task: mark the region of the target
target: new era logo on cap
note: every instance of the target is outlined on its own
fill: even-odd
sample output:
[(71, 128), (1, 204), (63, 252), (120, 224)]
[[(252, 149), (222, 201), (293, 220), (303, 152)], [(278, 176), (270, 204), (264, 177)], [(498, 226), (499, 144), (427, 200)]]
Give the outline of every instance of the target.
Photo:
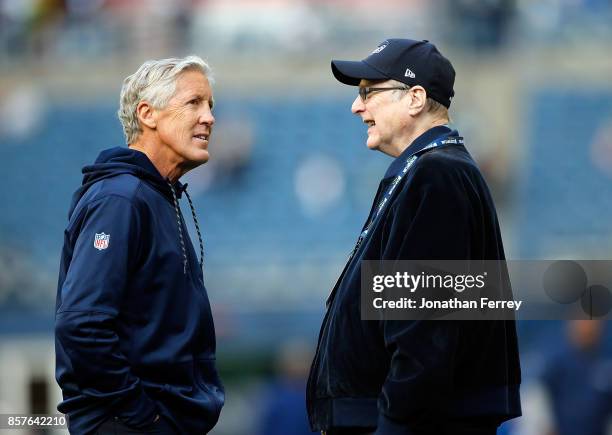
[(425, 40), (397, 39), (387, 39), (380, 44), (369, 56), (361, 61), (350, 61), (332, 60), (332, 70), (334, 75), (340, 82), (354, 86), (359, 86), (361, 80), (380, 81), (392, 79), (410, 86), (420, 85), (426, 90), (427, 96), (437, 101), (446, 107), (450, 106), (451, 100), (454, 95), (454, 86), (455, 72), (450, 61), (443, 56), (433, 44)]

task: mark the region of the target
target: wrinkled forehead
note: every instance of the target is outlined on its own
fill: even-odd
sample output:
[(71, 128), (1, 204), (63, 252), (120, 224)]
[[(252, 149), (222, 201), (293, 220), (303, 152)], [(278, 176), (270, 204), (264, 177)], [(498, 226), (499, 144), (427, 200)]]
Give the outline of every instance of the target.
[(202, 93), (208, 93), (212, 94), (212, 88), (207, 76), (202, 72), (195, 69), (191, 69), (180, 73), (177, 77), (175, 92), (176, 94), (183, 93), (191, 93), (195, 92)]

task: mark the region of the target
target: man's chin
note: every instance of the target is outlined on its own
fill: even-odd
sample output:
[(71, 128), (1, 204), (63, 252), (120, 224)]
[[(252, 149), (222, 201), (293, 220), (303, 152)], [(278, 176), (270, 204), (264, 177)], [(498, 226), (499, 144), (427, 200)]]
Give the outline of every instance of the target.
[(366, 146), (371, 150), (380, 150), (378, 141), (376, 141), (368, 139), (366, 143)]
[(208, 162), (210, 156), (208, 152), (206, 152), (205, 155), (204, 155), (198, 160), (198, 164), (200, 165)]
[(189, 166), (193, 168), (194, 168), (208, 162), (210, 156), (208, 150), (199, 150), (199, 151), (190, 155), (188, 160), (189, 162)]

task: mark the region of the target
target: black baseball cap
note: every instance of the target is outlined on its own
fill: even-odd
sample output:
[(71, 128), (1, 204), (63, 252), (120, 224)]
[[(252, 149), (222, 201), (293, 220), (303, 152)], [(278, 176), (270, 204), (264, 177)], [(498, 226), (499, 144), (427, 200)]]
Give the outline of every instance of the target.
[(345, 84), (357, 86), (362, 79), (371, 80), (385, 80), (392, 79), (404, 83), (409, 86), (420, 85), (426, 90), (428, 96), (448, 108), (454, 95), (455, 70), (449, 60), (444, 57), (433, 44), (426, 40), (420, 41), (408, 39), (387, 39), (381, 43), (370, 55), (361, 61), (354, 61), (332, 60), (331, 65), (333, 73), (337, 80)]

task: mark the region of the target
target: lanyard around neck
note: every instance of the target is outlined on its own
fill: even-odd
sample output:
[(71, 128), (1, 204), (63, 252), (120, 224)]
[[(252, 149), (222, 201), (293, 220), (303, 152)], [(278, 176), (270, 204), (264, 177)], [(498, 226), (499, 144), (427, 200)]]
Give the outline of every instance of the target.
[(350, 261), (366, 238), (377, 219), (382, 213), (391, 200), (396, 189), (410, 169), (419, 157), (432, 149), (452, 145), (464, 145), (463, 137), (447, 135), (436, 140), (419, 150), (407, 156), (405, 165), (401, 172), (396, 175), (383, 197), (378, 204), (374, 212), (368, 222), (365, 228), (360, 235), (353, 250), (350, 254), (348, 260)]
[(369, 221), (360, 235), (354, 248), (349, 255), (347, 262), (342, 272), (335, 285), (331, 290), (326, 300), (326, 307), (329, 308), (333, 299), (335, 292), (343, 278), (348, 268), (351, 261), (366, 238), (377, 219), (391, 200), (396, 189), (410, 169), (420, 156), (433, 149), (453, 145), (463, 145), (464, 141), (462, 137), (456, 136), (451, 133), (441, 137), (422, 148), (406, 156), (406, 162), (402, 171), (398, 173), (392, 181), (390, 186), (376, 208), (371, 214)]

